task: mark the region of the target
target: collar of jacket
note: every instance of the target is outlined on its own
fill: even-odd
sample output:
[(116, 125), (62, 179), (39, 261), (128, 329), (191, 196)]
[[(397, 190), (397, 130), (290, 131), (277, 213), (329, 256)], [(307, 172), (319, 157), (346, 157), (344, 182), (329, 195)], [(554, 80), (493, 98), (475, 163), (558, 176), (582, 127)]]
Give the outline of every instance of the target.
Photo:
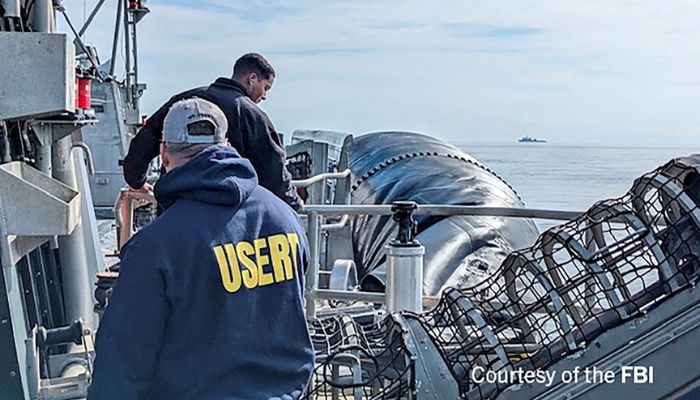
[(238, 91), (243, 95), (246, 95), (246, 89), (243, 85), (236, 81), (230, 78), (221, 77), (216, 79), (212, 86), (221, 86)]
[(162, 176), (155, 185), (154, 194), (159, 204), (167, 209), (178, 199), (188, 199), (203, 203), (233, 207), (243, 203), (258, 184), (257, 176), (249, 160), (240, 156), (234, 148), (229, 146), (214, 145), (202, 151), (184, 164), (174, 168)]

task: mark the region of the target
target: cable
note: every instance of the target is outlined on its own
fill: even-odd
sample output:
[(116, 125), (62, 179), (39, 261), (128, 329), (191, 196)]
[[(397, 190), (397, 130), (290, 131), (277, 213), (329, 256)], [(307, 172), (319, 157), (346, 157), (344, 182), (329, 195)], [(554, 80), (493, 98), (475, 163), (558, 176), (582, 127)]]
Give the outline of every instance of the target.
[(88, 57), (96, 72), (98, 78), (102, 81), (104, 81), (103, 73), (99, 70), (99, 66), (91, 53), (80, 38), (78, 34), (64, 9), (61, 12), (65, 19), (69, 27), (75, 36), (76, 40), (82, 49)]
[[(83, 0), (83, 26), (85, 26), (86, 20), (86, 0)], [(83, 35), (86, 39), (86, 33), (83, 33)], [(87, 42), (87, 39), (86, 40)]]

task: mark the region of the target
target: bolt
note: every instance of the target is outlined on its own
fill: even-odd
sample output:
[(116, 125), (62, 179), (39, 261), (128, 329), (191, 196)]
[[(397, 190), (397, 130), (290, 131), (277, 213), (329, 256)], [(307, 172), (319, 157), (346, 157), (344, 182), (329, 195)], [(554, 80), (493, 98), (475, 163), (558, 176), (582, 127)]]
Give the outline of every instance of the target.
[(16, 376), (16, 372), (13, 370), (11, 370), (9, 375), (12, 377), (15, 377)]

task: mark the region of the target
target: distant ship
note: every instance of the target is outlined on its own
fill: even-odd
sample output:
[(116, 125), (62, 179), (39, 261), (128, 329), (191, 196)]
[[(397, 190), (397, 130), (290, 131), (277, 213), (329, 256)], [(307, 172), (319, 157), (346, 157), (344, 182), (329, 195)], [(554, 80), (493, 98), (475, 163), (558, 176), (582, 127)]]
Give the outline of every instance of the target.
[(526, 135), (518, 140), (521, 143), (544, 143), (548, 142), (546, 140), (534, 138)]

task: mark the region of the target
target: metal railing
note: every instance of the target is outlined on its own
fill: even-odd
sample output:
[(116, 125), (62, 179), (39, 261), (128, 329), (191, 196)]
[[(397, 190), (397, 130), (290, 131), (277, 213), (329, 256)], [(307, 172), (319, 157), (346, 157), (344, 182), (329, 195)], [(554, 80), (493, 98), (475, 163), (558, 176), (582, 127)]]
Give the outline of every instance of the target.
[[(306, 310), (308, 318), (316, 318), (316, 300), (328, 300), (359, 301), (385, 304), (386, 298), (383, 293), (322, 289), (318, 287), (318, 276), (329, 271), (321, 271), (320, 258), (322, 242), (322, 232), (341, 229), (347, 225), (351, 217), (362, 215), (392, 215), (392, 205), (364, 205), (339, 204), (335, 205), (306, 205), (301, 213), (307, 216), (310, 251), (310, 264), (306, 276), (305, 296), (306, 300)], [(564, 221), (572, 220), (583, 212), (509, 207), (493, 207), (427, 204), (429, 205), (418, 205), (414, 215), (439, 216), (485, 216), (523, 218)], [(155, 202), (153, 195), (143, 191), (137, 191), (127, 187), (122, 189), (115, 205), (115, 219), (120, 230), (118, 240), (120, 249), (134, 233), (133, 224), (134, 202), (137, 201), (142, 203)], [(307, 187), (321, 182), (324, 187), (327, 179), (341, 179), (350, 177), (350, 170), (340, 172), (320, 174), (307, 179), (292, 182), (298, 187)], [(425, 308), (432, 308), (437, 302), (438, 296), (424, 296), (422, 302)], [(323, 219), (330, 216), (341, 216), (340, 222), (323, 223)]]
[[(578, 216), (583, 212), (575, 211), (566, 211), (509, 207), (493, 207), (449, 205), (425, 204), (427, 205), (418, 205), (415, 215), (442, 216), (492, 216), (554, 220), (572, 220)], [(330, 216), (347, 215), (392, 215), (391, 209), (392, 205), (309, 205), (305, 206), (302, 213), (309, 214), (313, 213)]]
[(118, 249), (121, 249), (124, 244), (133, 236), (134, 232), (133, 226), (134, 224), (134, 202), (136, 201), (142, 204), (146, 204), (150, 203), (155, 204), (156, 202), (153, 192), (141, 190), (135, 190), (127, 186), (121, 189), (114, 206), (116, 226), (119, 228), (118, 241)]
[(295, 187), (300, 188), (304, 188), (320, 182), (325, 182), (326, 179), (337, 179), (346, 178), (350, 176), (351, 171), (348, 169), (340, 172), (332, 172), (319, 174), (305, 179), (297, 180), (293, 180), (292, 183)]
[[(334, 230), (345, 225), (351, 216), (368, 215), (392, 215), (392, 205), (307, 205), (302, 212), (308, 216), (308, 230), (310, 250), (310, 264), (306, 276), (305, 296), (307, 317), (313, 319), (316, 315), (316, 300), (323, 299), (330, 299), (350, 301), (361, 301), (375, 303), (385, 303), (386, 298), (382, 293), (320, 289), (318, 285), (318, 276), (323, 272), (320, 268), (320, 260), (322, 232), (326, 230)], [(418, 205), (414, 215), (443, 216), (489, 216), (554, 220), (567, 221), (577, 217), (583, 212), (503, 207), (491, 207), (448, 205)], [(333, 224), (322, 224), (322, 217), (343, 215), (341, 222)], [(423, 305), (429, 308), (435, 305), (438, 298), (433, 296), (423, 296)]]
[[(322, 173), (305, 179), (297, 180), (293, 180), (292, 183), (296, 188), (307, 188), (315, 184), (321, 183), (321, 188), (318, 199), (312, 199), (322, 203), (325, 203), (327, 199), (327, 191), (328, 185), (326, 184), (328, 179), (340, 180), (341, 179), (349, 179), (351, 176), (351, 172), (348, 168), (339, 172), (332, 172)], [(349, 191), (345, 197), (344, 202), (349, 204)], [(338, 229), (342, 228), (342, 225), (335, 228)]]

